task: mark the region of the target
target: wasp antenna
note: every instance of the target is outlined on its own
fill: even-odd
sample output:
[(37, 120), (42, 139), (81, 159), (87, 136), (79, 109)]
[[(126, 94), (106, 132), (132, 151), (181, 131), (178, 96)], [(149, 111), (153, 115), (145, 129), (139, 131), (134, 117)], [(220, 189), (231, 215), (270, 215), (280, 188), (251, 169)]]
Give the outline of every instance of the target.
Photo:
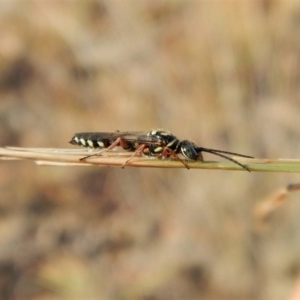
[[(238, 154), (230, 152), (216, 150), (212, 149), (204, 148), (199, 148), (201, 149), (200, 151), (211, 153), (224, 158), (240, 166), (244, 169), (249, 172), (251, 172), (249, 168), (246, 166), (240, 163), (234, 159), (220, 153), (219, 152), (231, 154), (236, 155), (238, 155)], [(240, 156), (249, 158), (253, 158), (248, 156), (243, 155), (239, 155)]]
[(221, 153), (229, 154), (238, 156), (248, 158), (253, 158), (255, 157), (246, 155), (233, 152), (226, 151), (214, 149), (200, 147), (199, 146), (197, 150), (200, 151), (208, 152)]

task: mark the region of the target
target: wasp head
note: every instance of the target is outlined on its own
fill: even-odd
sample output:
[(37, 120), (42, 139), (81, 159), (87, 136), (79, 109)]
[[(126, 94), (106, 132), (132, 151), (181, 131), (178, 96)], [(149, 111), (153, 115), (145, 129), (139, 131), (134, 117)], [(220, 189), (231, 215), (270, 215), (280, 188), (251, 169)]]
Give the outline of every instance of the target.
[(201, 153), (201, 148), (192, 142), (187, 140), (183, 140), (182, 142), (181, 140), (180, 147), (181, 153), (186, 159), (196, 161), (196, 160), (200, 160), (203, 161), (203, 157)]

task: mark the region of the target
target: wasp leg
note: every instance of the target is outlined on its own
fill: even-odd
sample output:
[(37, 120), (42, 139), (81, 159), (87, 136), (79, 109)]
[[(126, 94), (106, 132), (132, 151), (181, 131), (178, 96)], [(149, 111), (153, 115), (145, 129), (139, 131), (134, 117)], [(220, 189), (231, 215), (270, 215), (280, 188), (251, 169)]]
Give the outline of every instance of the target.
[(82, 161), (83, 161), (87, 159), (88, 158), (99, 155), (101, 153), (105, 152), (109, 150), (111, 150), (118, 146), (124, 147), (122, 146), (124, 146), (126, 142), (121, 138), (119, 138), (107, 148), (101, 150), (97, 152), (90, 155), (84, 157), (79, 160)]
[(161, 156), (166, 158), (171, 157), (172, 157), (178, 160), (188, 169), (190, 169), (190, 167), (177, 155), (174, 151), (167, 147), (165, 147), (162, 152)]
[(139, 146), (130, 158), (126, 161), (125, 162), (122, 166), (122, 169), (124, 169), (124, 168), (132, 158), (138, 154), (142, 153), (146, 146), (148, 145), (145, 144), (143, 144)]

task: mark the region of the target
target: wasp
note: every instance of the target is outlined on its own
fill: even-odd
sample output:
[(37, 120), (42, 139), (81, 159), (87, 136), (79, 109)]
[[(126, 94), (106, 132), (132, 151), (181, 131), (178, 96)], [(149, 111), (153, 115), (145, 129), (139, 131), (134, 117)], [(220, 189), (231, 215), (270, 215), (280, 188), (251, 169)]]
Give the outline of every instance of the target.
[[(190, 141), (186, 140), (180, 140), (170, 132), (162, 130), (154, 130), (147, 132), (133, 132), (135, 131), (124, 132), (119, 131), (113, 132), (92, 132), (76, 133), (69, 143), (94, 149), (100, 149), (100, 151), (84, 157), (79, 160), (85, 160), (90, 157), (94, 156), (115, 148), (120, 147), (129, 152), (134, 152), (130, 158), (123, 164), (122, 168), (135, 156), (139, 154), (161, 158), (173, 158), (180, 161), (188, 170), (189, 168), (187, 161), (204, 161), (202, 152), (210, 153), (224, 158), (231, 161), (246, 170), (250, 172), (250, 169), (245, 165), (226, 155), (233, 155), (248, 158), (254, 158), (251, 156), (231, 152), (201, 147)], [(180, 158), (179, 155), (180, 154), (184, 159)]]

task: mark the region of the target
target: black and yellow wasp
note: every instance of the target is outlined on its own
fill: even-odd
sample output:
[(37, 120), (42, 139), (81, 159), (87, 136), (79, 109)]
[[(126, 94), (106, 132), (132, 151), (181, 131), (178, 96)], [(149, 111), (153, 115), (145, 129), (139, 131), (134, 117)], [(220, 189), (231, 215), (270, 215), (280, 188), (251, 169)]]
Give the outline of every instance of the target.
[[(85, 160), (93, 156), (98, 155), (106, 151), (111, 150), (117, 147), (120, 147), (129, 152), (134, 152), (130, 158), (123, 164), (122, 168), (135, 156), (139, 154), (161, 158), (174, 158), (182, 162), (185, 167), (189, 169), (187, 162), (190, 161), (204, 160), (201, 152), (205, 152), (217, 155), (231, 161), (240, 166), (244, 169), (250, 172), (249, 168), (245, 165), (226, 155), (225, 154), (233, 155), (248, 158), (253, 158), (251, 156), (225, 151), (201, 147), (190, 141), (186, 140), (180, 140), (170, 132), (162, 130), (154, 130), (147, 132), (138, 132), (132, 131), (124, 132), (120, 131), (110, 132), (90, 132), (76, 133), (73, 137), (70, 143), (75, 145), (101, 150), (80, 159), (81, 160)], [(184, 159), (183, 159), (178, 156), (180, 153)]]

